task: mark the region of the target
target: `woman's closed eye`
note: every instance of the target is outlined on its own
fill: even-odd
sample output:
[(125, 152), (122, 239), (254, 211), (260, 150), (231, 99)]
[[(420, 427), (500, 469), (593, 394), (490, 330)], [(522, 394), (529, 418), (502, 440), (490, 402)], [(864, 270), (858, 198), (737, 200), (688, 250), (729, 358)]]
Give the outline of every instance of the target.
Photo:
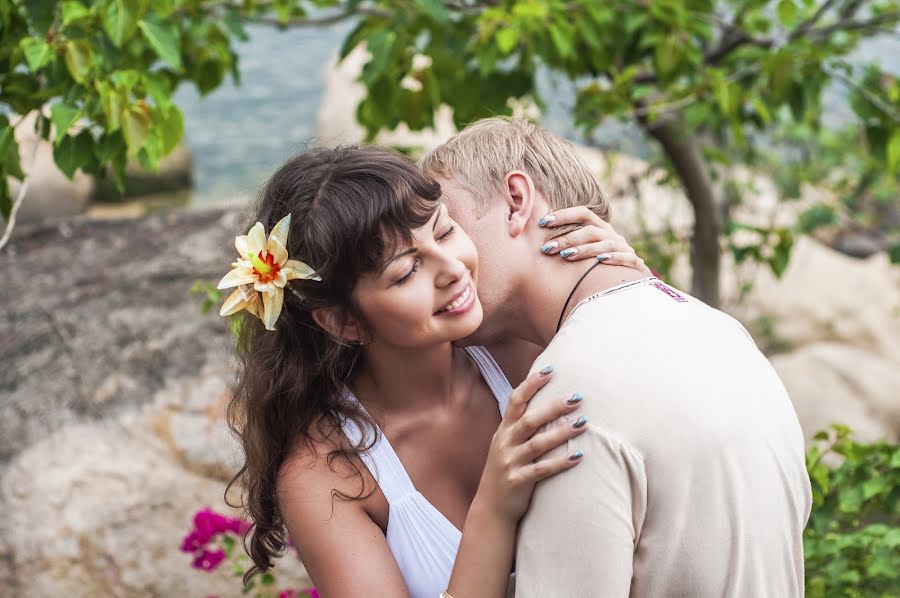
[(415, 272), (417, 272), (419, 268), (421, 263), (420, 259), (416, 258), (413, 263), (412, 268), (403, 276), (399, 279), (395, 281), (395, 285), (401, 286), (408, 282)]
[[(422, 261), (416, 257), (410, 270), (403, 276), (399, 279), (395, 281), (395, 284), (401, 286), (407, 282), (419, 269)], [(456, 227), (451, 225), (448, 229), (439, 236), (437, 240), (441, 241), (445, 240), (454, 234), (456, 230)]]
[(451, 225), (445, 232), (441, 234), (438, 238), (439, 241), (444, 240), (449, 237), (455, 232), (456, 228), (456, 227)]

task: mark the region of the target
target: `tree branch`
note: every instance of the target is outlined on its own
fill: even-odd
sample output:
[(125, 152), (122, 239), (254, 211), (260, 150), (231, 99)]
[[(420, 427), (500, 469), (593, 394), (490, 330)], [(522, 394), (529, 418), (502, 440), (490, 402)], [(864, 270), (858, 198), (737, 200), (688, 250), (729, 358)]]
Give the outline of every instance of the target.
[[(41, 139), (38, 135), (34, 141), (32, 150), (29, 170), (26, 175), (21, 184), (16, 198), (11, 208), (3, 236), (0, 239), (0, 251), (4, 248), (10, 240), (13, 229), (15, 225), (16, 215), (24, 201), (31, 176), (33, 172), (36, 156)], [(43, 116), (39, 115), (38, 117), (39, 121)]]
[(838, 0), (826, 0), (813, 15), (798, 25), (792, 33), (790, 38), (794, 38), (798, 37), (813, 27), (836, 2)]
[(819, 28), (811, 29), (808, 33), (811, 39), (820, 40), (825, 38), (834, 33), (844, 31), (852, 31), (859, 30), (873, 32), (880, 30), (885, 26), (892, 26), (900, 23), (900, 11), (883, 14), (873, 18), (859, 21), (855, 21), (837, 22), (829, 26)]
[(900, 113), (890, 105), (886, 103), (864, 86), (841, 72), (827, 67), (823, 65), (822, 70), (827, 74), (835, 79), (840, 81), (849, 87), (857, 91), (870, 103), (895, 122), (900, 124)]
[(264, 16), (243, 16), (243, 20), (254, 23), (286, 28), (327, 26), (338, 23), (357, 16), (376, 16), (384, 18), (390, 18), (392, 13), (371, 8), (366, 8), (361, 7), (354, 9), (346, 9), (345, 11), (325, 16), (316, 17), (293, 18), (283, 22), (276, 17)]

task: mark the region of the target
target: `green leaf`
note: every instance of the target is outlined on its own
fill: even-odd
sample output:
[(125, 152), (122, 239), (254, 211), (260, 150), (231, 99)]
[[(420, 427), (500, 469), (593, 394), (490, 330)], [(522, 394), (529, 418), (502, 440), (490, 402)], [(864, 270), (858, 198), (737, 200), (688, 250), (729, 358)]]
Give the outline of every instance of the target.
[(176, 24), (149, 17), (139, 22), (139, 26), (144, 35), (161, 59), (178, 71), (182, 69), (180, 42), (180, 33)]
[(266, 572), (260, 576), (260, 581), (263, 586), (270, 586), (276, 583), (275, 577), (270, 572)]
[(151, 121), (149, 115), (139, 106), (133, 106), (125, 110), (122, 116), (122, 128), (129, 153), (134, 156), (144, 145), (149, 135), (151, 126)]
[(791, 25), (796, 18), (797, 10), (793, 0), (780, 0), (776, 10), (780, 21), (785, 25)]
[(362, 76), (363, 81), (369, 86), (384, 73), (390, 63), (395, 43), (397, 39), (397, 34), (392, 31), (381, 30), (375, 33), (367, 40), (367, 48), (372, 56), (371, 60), (364, 66)]
[(57, 165), (66, 176), (71, 179), (77, 169), (89, 163), (93, 157), (93, 139), (89, 131), (86, 130), (76, 136), (66, 135), (54, 148), (54, 159)]
[(163, 72), (149, 72), (144, 75), (144, 84), (147, 92), (157, 105), (165, 109), (172, 104), (172, 86), (169, 78)]
[(115, 86), (124, 90), (129, 90), (135, 88), (141, 80), (141, 74), (138, 70), (131, 69), (115, 71), (110, 77), (110, 79)]
[(415, 4), (425, 13), (434, 19), (439, 22), (445, 22), (449, 20), (449, 13), (441, 0), (415, 0)]
[(0, 131), (0, 168), (4, 171), (5, 175), (11, 176), (20, 180), (23, 180), (25, 176), (21, 168), (19, 149), (14, 133), (14, 127), (7, 124)]
[(180, 110), (174, 105), (171, 105), (167, 108), (154, 111), (159, 118), (154, 120), (154, 128), (159, 137), (161, 144), (160, 149), (163, 156), (170, 153), (178, 144), (181, 140), (184, 132), (184, 125), (183, 116)]
[(519, 30), (513, 27), (503, 27), (497, 32), (495, 40), (498, 49), (504, 54), (510, 53), (517, 45), (519, 38)]
[(550, 35), (554, 45), (560, 57), (567, 58), (573, 55), (574, 51), (571, 35), (564, 31), (563, 28), (555, 25), (550, 25), (549, 28)]
[(53, 106), (51, 110), (51, 119), (56, 128), (55, 144), (58, 145), (65, 137), (70, 127), (80, 115), (81, 111), (79, 108), (63, 103), (58, 103)]
[(91, 66), (91, 47), (89, 43), (83, 40), (72, 40), (66, 43), (65, 56), (65, 60), (67, 68), (74, 79), (80, 83), (84, 83)]
[(887, 146), (886, 156), (889, 170), (894, 173), (900, 174), (900, 128), (897, 128), (892, 134)]
[(104, 29), (112, 41), (117, 47), (121, 47), (134, 33), (138, 26), (138, 21), (146, 10), (146, 0), (107, 0), (102, 13), (102, 20)]
[(35, 73), (49, 63), (52, 59), (54, 54), (52, 47), (41, 38), (29, 37), (23, 39), (19, 44), (25, 55), (26, 61), (31, 71)]
[(102, 85), (97, 87), (100, 95), (100, 102), (106, 117), (107, 132), (113, 132), (118, 130), (121, 125), (121, 120), (122, 114), (129, 101), (128, 93), (124, 89), (108, 86), (110, 85)]
[(4, 220), (8, 220), (12, 209), (12, 203), (8, 181), (1, 169), (0, 171), (0, 196), (0, 216), (2, 216)]
[(66, 26), (74, 22), (90, 16), (90, 12), (82, 3), (75, 0), (69, 0), (61, 3), (60, 8), (62, 16), (62, 22), (64, 26)]

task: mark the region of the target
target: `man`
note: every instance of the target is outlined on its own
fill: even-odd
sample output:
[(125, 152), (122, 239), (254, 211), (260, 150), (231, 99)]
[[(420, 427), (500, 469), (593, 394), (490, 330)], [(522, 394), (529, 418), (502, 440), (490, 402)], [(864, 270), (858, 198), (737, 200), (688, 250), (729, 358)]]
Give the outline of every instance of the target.
[(583, 463), (538, 485), (519, 531), (516, 565), (518, 598), (709, 596), (789, 597), (803, 595), (802, 533), (812, 504), (802, 433), (788, 395), (773, 369), (737, 320), (654, 278), (645, 278), (634, 268), (600, 265), (587, 272), (589, 261), (549, 260), (532, 250), (546, 242), (540, 220), (555, 209), (584, 203), (608, 218), (608, 207), (593, 176), (569, 144), (525, 120), (492, 118), (476, 123), (426, 156), (421, 166), (441, 183), (451, 213), (473, 239), (480, 253), (478, 290), (486, 318), (473, 343), (491, 345), (511, 336), (546, 348), (532, 368), (555, 367), (552, 381), (532, 400), (532, 404), (577, 392), (585, 397), (579, 413), (588, 416), (588, 431), (560, 450), (585, 452)]

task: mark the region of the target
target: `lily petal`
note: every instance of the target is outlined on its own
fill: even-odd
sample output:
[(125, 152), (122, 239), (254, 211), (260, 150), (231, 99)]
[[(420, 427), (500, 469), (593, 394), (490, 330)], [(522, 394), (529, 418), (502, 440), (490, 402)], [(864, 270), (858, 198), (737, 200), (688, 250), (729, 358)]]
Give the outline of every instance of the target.
[(284, 288), (288, 281), (287, 274), (283, 269), (278, 272), (276, 278), (272, 282), (276, 287)]
[(235, 238), (235, 246), (240, 256), (245, 260), (249, 260), (249, 256), (248, 241), (247, 235), (242, 235)]
[(262, 283), (258, 281), (254, 283), (254, 289), (259, 292), (265, 294), (269, 294), (275, 292), (277, 287), (271, 282)]
[(239, 266), (226, 274), (220, 281), (217, 286), (217, 289), (224, 289), (245, 284), (251, 284), (256, 282), (257, 278), (255, 274), (245, 268)]
[(274, 239), (281, 243), (283, 247), (287, 247), (290, 225), (291, 219), (291, 215), (289, 214), (283, 218), (275, 225), (270, 233), (269, 238), (270, 241)]
[(269, 254), (273, 255), (274, 260), (279, 266), (283, 266), (288, 258), (288, 252), (287, 250), (280, 240), (270, 236), (266, 248)]
[(245, 308), (247, 304), (239, 288), (234, 290), (224, 302), (220, 310), (220, 316), (226, 316), (231, 315)]
[(266, 249), (267, 243), (264, 226), (261, 222), (257, 222), (248, 233), (247, 237), (248, 241), (248, 252), (253, 255), (257, 255), (262, 251)]
[(267, 330), (274, 330), (274, 325), (281, 311), (283, 303), (283, 292), (280, 288), (276, 288), (275, 292), (263, 294), (263, 298), (264, 312), (262, 320), (264, 325)]
[(305, 279), (321, 281), (321, 277), (318, 276), (312, 268), (303, 262), (298, 260), (287, 260), (281, 270), (286, 271), (289, 280), (298, 279)]

